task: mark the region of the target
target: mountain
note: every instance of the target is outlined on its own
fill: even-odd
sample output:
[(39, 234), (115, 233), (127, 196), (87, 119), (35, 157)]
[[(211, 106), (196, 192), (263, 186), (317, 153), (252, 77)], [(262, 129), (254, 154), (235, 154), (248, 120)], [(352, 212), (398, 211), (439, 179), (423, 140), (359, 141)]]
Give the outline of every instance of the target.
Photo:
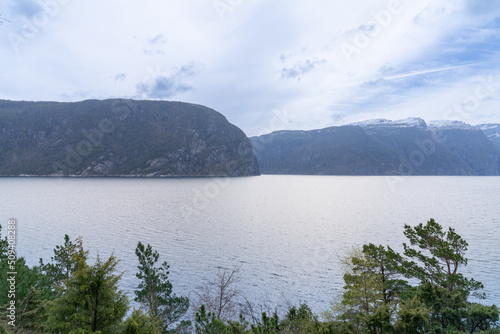
[(224, 116), (213, 110), (199, 105), (177, 102), (110, 99), (106, 100), (89, 100), (71, 103), (45, 102), (24, 102), (0, 100), (0, 176), (143, 176), (147, 177), (212, 176), (246, 176), (259, 174), (258, 165), (249, 140), (241, 130), (228, 122)]
[(499, 151), (491, 141), (486, 136), (480, 128), (472, 126), (462, 122), (456, 121), (429, 122), (429, 128), (440, 137), (443, 143), (448, 147), (451, 152), (479, 175), (500, 175), (500, 155)]
[(496, 147), (500, 152), (500, 124), (481, 124), (476, 126), (479, 127), (488, 138)]
[(250, 138), (258, 159), (260, 170), (266, 174), (294, 174), (335, 175), (379, 175), (395, 173), (399, 164), (398, 155), (388, 147), (374, 140), (359, 127), (351, 126), (342, 126), (310, 131), (280, 131), (258, 137)]
[(355, 123), (344, 126), (308, 131), (281, 131), (266, 135), (250, 138), (258, 159), (261, 172), (265, 174), (359, 175), (500, 175), (500, 153), (479, 129), (463, 123), (443, 123), (433, 122), (428, 126), (425, 121), (419, 118), (409, 118), (409, 119), (394, 121), (379, 119)]

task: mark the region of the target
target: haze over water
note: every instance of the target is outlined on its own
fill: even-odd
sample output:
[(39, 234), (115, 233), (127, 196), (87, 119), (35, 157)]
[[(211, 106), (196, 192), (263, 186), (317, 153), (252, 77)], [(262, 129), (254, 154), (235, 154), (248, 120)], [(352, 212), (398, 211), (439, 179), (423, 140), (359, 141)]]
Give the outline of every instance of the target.
[(484, 283), (488, 299), (485, 304), (500, 304), (500, 260), (498, 256), (498, 242), (500, 238), (500, 177), (405, 177), (397, 180), (383, 177), (312, 176), (262, 176), (245, 178), (210, 179), (108, 179), (0, 178), (0, 223), (5, 229), (8, 218), (16, 218), (18, 227), (17, 246), (19, 255), (27, 258), (29, 266), (36, 265), (40, 257), (49, 260), (55, 246), (63, 243), (64, 233), (73, 239), (81, 235), (85, 246), (94, 258), (98, 251), (103, 258), (113, 253), (121, 260), (120, 270), (125, 270), (122, 285), (132, 299), (135, 285), (136, 257), (134, 252), (137, 242), (150, 243), (171, 266), (171, 280), (176, 294), (194, 296), (192, 290), (215, 275), (217, 268), (241, 267), (242, 282), (240, 288), (252, 302), (280, 308), (292, 303), (307, 302), (316, 313), (329, 306), (329, 302), (342, 291), (343, 282), (338, 260), (349, 246), (369, 243), (389, 245), (397, 250), (402, 248), (404, 224), (414, 225), (432, 218), (445, 227), (452, 226), (468, 243), (466, 275)]

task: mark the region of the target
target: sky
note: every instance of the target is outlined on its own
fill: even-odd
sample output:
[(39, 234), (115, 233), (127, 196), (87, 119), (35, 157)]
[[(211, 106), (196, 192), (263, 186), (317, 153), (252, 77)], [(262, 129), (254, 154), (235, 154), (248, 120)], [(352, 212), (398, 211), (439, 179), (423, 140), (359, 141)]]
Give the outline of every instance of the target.
[(0, 99), (40, 101), (79, 101), (87, 99), (124, 98), (181, 101), (205, 105), (218, 111), (250, 136), (286, 129), (315, 129), (378, 118), (397, 119), (420, 117), (426, 120), (457, 120), (474, 125), (484, 123), (500, 123), (500, 0), (192, 0), (2, 0), (0, 6)]

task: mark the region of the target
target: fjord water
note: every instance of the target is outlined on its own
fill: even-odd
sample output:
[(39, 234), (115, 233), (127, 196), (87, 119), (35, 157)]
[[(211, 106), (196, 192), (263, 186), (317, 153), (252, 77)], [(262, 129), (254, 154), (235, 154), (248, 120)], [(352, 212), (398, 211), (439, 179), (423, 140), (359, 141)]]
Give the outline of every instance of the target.
[(261, 176), (257, 177), (216, 179), (148, 179), (98, 178), (92, 179), (0, 178), (0, 222), (5, 228), (8, 219), (15, 218), (18, 226), (17, 235), (18, 254), (25, 257), (30, 265), (37, 265), (39, 257), (49, 260), (55, 246), (63, 243), (64, 234), (83, 237), (84, 245), (95, 256), (107, 257), (112, 253), (121, 260), (120, 269), (124, 271), (122, 286), (133, 297), (136, 267), (135, 247), (138, 241), (151, 244), (171, 266), (171, 281), (177, 294), (194, 297), (193, 290), (214, 276), (218, 268), (241, 266), (241, 289), (251, 301), (272, 308), (284, 308), (290, 303), (307, 302), (316, 313), (328, 307), (330, 301), (342, 291), (342, 272), (337, 261), (349, 246), (369, 243), (389, 245), (401, 251), (404, 224), (414, 225), (432, 218), (445, 227), (451, 226), (469, 242), (469, 264), (465, 269), (466, 275), (483, 282), (488, 298), (484, 304), (500, 304), (500, 259), (498, 255), (498, 245), (500, 238), (500, 177), (397, 177), (299, 176)]

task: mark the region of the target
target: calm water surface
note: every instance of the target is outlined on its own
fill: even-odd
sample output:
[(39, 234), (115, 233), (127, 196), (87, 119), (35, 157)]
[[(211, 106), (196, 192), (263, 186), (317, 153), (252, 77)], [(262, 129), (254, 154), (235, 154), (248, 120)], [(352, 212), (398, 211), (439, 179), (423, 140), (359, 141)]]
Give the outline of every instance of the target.
[(283, 307), (290, 303), (306, 302), (317, 312), (329, 306), (329, 302), (342, 291), (342, 275), (337, 259), (344, 254), (346, 247), (367, 243), (386, 244), (400, 251), (403, 240), (403, 224), (414, 225), (432, 218), (444, 226), (453, 226), (469, 243), (467, 274), (484, 283), (488, 297), (485, 303), (500, 305), (500, 260), (498, 254), (500, 235), (500, 177), (406, 177), (399, 179), (379, 177), (309, 176), (262, 176), (258, 177), (221, 179), (78, 179), (0, 178), (0, 222), (4, 227), (10, 217), (18, 221), (18, 252), (32, 265), (37, 264), (39, 257), (49, 260), (55, 246), (63, 243), (64, 234), (83, 237), (84, 245), (94, 255), (108, 256), (113, 252), (121, 260), (120, 269), (126, 271), (121, 287), (132, 292), (135, 285), (136, 258), (134, 253), (137, 242), (150, 243), (171, 266), (171, 281), (177, 294), (192, 296), (194, 288), (214, 276), (218, 268), (241, 266), (242, 280), (240, 287), (251, 300), (258, 304)]

